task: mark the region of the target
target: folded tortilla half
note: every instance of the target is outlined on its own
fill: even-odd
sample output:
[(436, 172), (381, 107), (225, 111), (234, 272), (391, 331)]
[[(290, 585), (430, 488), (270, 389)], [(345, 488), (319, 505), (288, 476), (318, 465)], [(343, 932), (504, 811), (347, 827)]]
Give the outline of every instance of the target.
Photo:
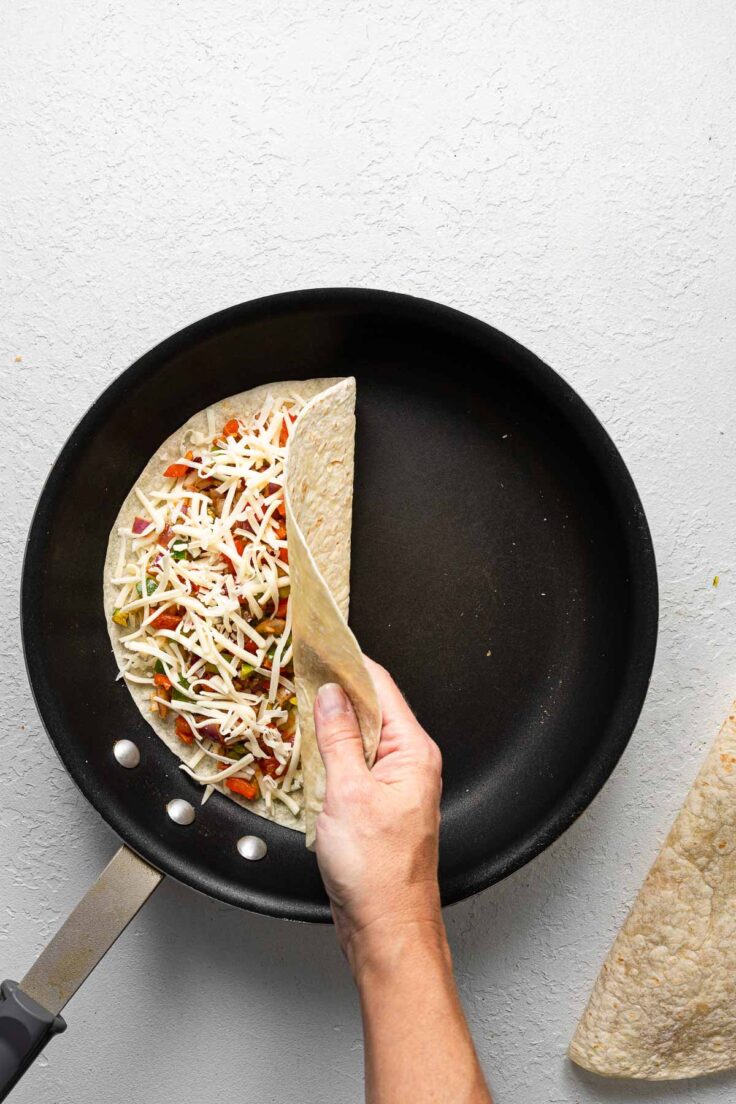
[(736, 711), (726, 720), (599, 974), (588, 1005), (569, 1048), (569, 1056), (582, 1067), (605, 1076), (659, 1080), (689, 1078), (736, 1067)]
[(339, 680), (353, 701), (361, 723), (367, 761), (372, 762), (380, 733), (380, 708), (359, 647), (347, 624), (353, 482), (355, 381), (351, 378), (281, 382), (232, 396), (193, 416), (157, 450), (121, 507), (109, 539), (103, 579), (104, 602), (112, 645), (121, 674), (141, 714), (182, 762), (185, 771), (205, 786), (203, 801), (216, 789), (258, 814), (306, 833), (311, 845), (324, 791), (324, 774), (316, 743), (312, 713), (314, 698), (322, 681)]

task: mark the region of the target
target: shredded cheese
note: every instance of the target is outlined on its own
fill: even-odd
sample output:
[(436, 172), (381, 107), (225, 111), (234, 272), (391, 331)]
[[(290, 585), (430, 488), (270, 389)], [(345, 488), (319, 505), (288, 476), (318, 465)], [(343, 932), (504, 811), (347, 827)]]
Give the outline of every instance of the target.
[[(205, 787), (203, 802), (230, 779), (244, 779), (269, 815), (273, 815), (274, 797), (297, 816), (301, 808), (300, 736), (294, 701), (291, 639), (290, 585), (283, 491), (289, 433), (304, 403), (298, 394), (277, 402), (269, 394), (257, 416), (249, 424), (235, 419), (218, 431), (209, 413), (207, 435), (191, 434), (186, 454), (175, 461), (187, 470), (180, 480), (163, 477), (156, 489), (134, 489), (141, 508), (135, 527), (120, 529), (121, 549), (113, 582), (117, 592), (112, 616), (124, 651), (120, 674), (131, 684), (151, 687), (151, 709), (175, 727), (176, 736), (197, 749), (181, 769)], [(240, 782), (236, 791), (249, 790)]]

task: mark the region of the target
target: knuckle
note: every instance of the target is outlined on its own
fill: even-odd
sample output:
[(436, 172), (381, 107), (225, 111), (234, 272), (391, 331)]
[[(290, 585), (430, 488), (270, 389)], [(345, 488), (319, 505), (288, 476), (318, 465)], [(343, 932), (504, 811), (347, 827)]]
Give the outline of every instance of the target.
[(342, 804), (353, 806), (362, 806), (366, 800), (366, 796), (365, 788), (359, 780), (347, 778), (341, 783), (340, 792), (340, 800)]
[(322, 745), (331, 750), (345, 743), (354, 742), (358, 735), (358, 731), (355, 722), (346, 714), (321, 725), (320, 734)]
[(442, 769), (442, 755), (439, 748), (436, 743), (427, 736), (423, 744), (419, 757), (419, 761), (422, 767), (435, 774), (440, 774)]
[(443, 763), (442, 753), (438, 745), (433, 740), (429, 739), (428, 741), (429, 757), (430, 764), (436, 771), (441, 772)]

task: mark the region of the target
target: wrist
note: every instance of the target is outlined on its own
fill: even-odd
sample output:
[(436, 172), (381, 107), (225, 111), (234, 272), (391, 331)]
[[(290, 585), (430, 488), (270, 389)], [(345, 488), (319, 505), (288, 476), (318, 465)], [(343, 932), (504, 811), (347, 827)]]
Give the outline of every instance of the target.
[(394, 973), (399, 969), (434, 960), (439, 964), (451, 967), (450, 957), (438, 893), (436, 891), (378, 915), (362, 926), (351, 931), (343, 945), (358, 987), (370, 978)]

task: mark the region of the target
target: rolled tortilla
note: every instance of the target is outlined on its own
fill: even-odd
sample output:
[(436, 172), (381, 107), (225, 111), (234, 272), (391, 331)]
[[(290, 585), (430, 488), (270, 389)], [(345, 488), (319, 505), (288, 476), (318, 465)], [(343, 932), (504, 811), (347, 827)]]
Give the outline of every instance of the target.
[(599, 974), (588, 1005), (568, 1050), (573, 1062), (604, 1076), (659, 1080), (689, 1078), (736, 1067), (736, 710), (726, 720)]
[[(349, 651), (349, 660), (339, 668), (348, 694), (361, 703), (370, 697), (365, 684), (368, 675), (359, 649), (346, 621), (349, 598), (350, 545), (353, 478), (355, 380), (317, 379), (265, 385), (224, 399), (193, 416), (162, 444), (141, 473), (119, 511), (109, 539), (103, 574), (103, 600), (111, 643), (119, 666), (124, 654), (119, 631), (110, 618), (118, 588), (112, 582), (117, 570), (121, 541), (118, 529), (129, 528), (140, 507), (134, 487), (146, 489), (160, 484), (162, 471), (185, 452), (192, 432), (205, 434), (235, 417), (247, 420), (257, 414), (268, 394), (279, 400), (296, 394), (307, 400), (290, 441), (287, 467), (292, 483), (303, 489), (294, 516), (297, 524), (287, 521), (294, 617), (295, 679), (302, 688), (298, 694), (299, 728), (306, 728), (305, 785), (303, 804), (313, 810), (321, 801), (305, 787), (323, 785), (314, 764), (315, 746), (311, 706), (315, 666), (308, 653), (301, 672), (297, 653), (297, 609), (301, 635), (316, 644), (311, 624), (327, 625), (337, 640), (327, 642), (327, 657), (335, 649)], [(139, 711), (166, 745), (188, 766), (198, 753), (197, 747), (184, 744), (176, 737), (171, 719), (162, 719), (150, 710), (150, 687), (128, 682), (128, 688)], [(296, 816), (286, 806), (276, 801), (269, 815), (262, 799), (247, 801), (220, 783), (215, 788), (251, 811), (299, 831), (305, 831), (304, 809)], [(368, 741), (377, 744), (375, 723), (367, 725)], [(312, 403), (324, 393), (326, 400), (312, 416)], [(318, 433), (329, 422), (330, 441), (322, 441)], [(309, 456), (311, 441), (321, 456), (319, 463)], [(329, 550), (324, 543), (327, 532), (333, 545)], [(297, 443), (299, 457), (295, 461), (291, 451)], [(374, 711), (380, 716), (372, 687)], [(301, 433), (302, 419), (306, 419), (306, 434)]]

